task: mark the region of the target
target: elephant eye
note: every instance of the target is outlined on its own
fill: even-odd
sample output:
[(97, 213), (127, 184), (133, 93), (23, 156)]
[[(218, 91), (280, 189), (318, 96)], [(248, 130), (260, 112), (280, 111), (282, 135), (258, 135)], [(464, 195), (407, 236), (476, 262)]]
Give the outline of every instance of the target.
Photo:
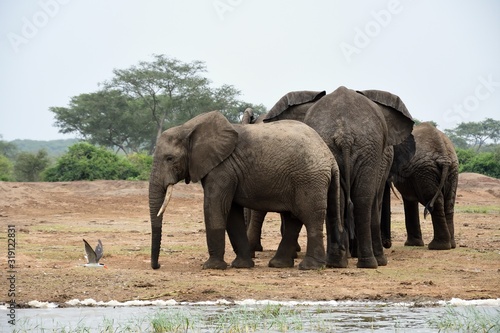
[(165, 159), (167, 162), (171, 162), (174, 161), (174, 157), (171, 155), (167, 155), (165, 158)]

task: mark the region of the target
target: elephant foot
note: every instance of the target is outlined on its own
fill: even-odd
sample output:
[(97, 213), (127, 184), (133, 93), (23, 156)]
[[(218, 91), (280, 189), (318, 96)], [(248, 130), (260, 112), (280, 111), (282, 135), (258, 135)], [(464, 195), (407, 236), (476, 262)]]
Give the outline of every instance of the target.
[(312, 258), (314, 257), (306, 256), (298, 266), (299, 271), (300, 270), (315, 270), (320, 269), (325, 267), (325, 261), (323, 260), (319, 260)]
[(452, 248), (451, 243), (450, 241), (446, 242), (440, 241), (442, 242), (437, 241), (434, 239), (429, 243), (428, 248), (430, 250), (449, 250)]
[(391, 248), (392, 246), (392, 241), (389, 239), (383, 239), (382, 242), (383, 247), (387, 249)]
[(338, 261), (327, 261), (326, 266), (328, 268), (347, 268), (348, 264), (348, 262), (347, 258), (344, 258)]
[(231, 267), (236, 268), (251, 268), (255, 266), (255, 264), (253, 260), (251, 259), (245, 259), (240, 257), (236, 257), (231, 264)]
[(209, 258), (203, 265), (203, 269), (216, 269), (223, 270), (227, 268), (228, 266), (228, 264), (223, 260), (215, 258)]
[(268, 266), (270, 267), (279, 268), (289, 268), (294, 266), (294, 262), (293, 258), (279, 258), (273, 257), (269, 262)]
[(327, 258), (326, 267), (331, 268), (347, 268), (348, 266), (348, 255), (346, 251), (345, 250), (343, 251), (339, 251), (342, 253), (338, 254), (329, 254)]
[(370, 268), (374, 269), (378, 268), (378, 266), (377, 259), (374, 257), (369, 257), (365, 258), (358, 258), (357, 267), (360, 268)]
[(404, 244), (406, 246), (418, 246), (423, 247), (424, 245), (424, 243), (422, 239), (416, 238), (407, 238), (407, 239)]
[(451, 248), (454, 249), (456, 248), (456, 243), (454, 239), (451, 241)]
[(256, 245), (255, 244), (254, 251), (257, 252), (261, 252), (263, 251), (263, 247), (260, 243)]
[(388, 262), (386, 255), (382, 254), (384, 255), (378, 256), (376, 256), (376, 259), (378, 266), (387, 266)]

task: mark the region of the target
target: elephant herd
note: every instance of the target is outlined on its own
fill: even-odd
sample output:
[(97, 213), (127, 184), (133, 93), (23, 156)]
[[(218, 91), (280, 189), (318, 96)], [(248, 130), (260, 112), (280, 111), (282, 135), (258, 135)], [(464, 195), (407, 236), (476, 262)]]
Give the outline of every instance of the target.
[[(383, 249), (391, 246), (390, 223), (390, 191), (392, 182), (401, 194), (404, 204), (408, 246), (424, 246), (420, 228), (418, 204), (425, 205), (424, 215), (431, 214), (435, 238), (428, 244), (429, 249), (441, 250), (455, 248), (453, 215), (458, 177), (458, 160), (450, 140), (433, 126), (426, 123), (414, 126), (414, 121), (400, 97), (387, 92), (375, 90), (357, 91), (340, 87), (332, 92), (299, 91), (287, 93), (266, 114), (256, 118), (249, 109), (245, 111), (241, 124), (231, 124), (221, 113), (214, 111), (203, 114), (164, 132), (157, 141), (149, 185), (149, 202), (152, 234), (151, 265), (153, 269), (160, 268), (159, 255), (161, 243), (163, 214), (171, 197), (173, 185), (182, 180), (187, 183), (201, 181), (204, 191), (204, 216), (209, 257), (202, 267), (206, 269), (225, 269), (228, 265), (224, 260), (226, 231), (236, 256), (230, 266), (238, 268), (254, 267), (253, 252), (261, 250), (260, 233), (266, 212), (279, 212), (282, 220), (282, 239), (274, 256), (269, 263), (270, 267), (292, 267), (300, 247), (297, 240), (303, 225), (307, 231), (306, 253), (298, 269), (316, 269), (324, 267), (347, 267), (349, 257), (356, 257), (358, 268), (375, 268), (388, 264)], [(326, 228), (326, 250), (324, 237)]]

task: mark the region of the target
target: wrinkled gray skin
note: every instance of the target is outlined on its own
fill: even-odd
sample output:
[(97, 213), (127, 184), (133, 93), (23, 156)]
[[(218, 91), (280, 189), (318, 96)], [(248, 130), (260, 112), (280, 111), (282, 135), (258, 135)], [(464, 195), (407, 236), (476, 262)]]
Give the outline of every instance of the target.
[[(411, 135), (414, 122), (404, 104), (398, 97), (387, 92), (374, 90), (358, 92), (344, 87), (340, 87), (322, 98), (321, 93), (313, 94), (309, 92), (293, 92), (283, 96), (269, 112), (263, 121), (268, 122), (291, 118), (298, 119), (304, 115), (303, 121), (317, 131), (329, 147), (338, 163), (341, 174), (341, 198), (343, 219), (350, 238), (355, 239), (357, 244), (354, 250), (358, 258), (357, 267), (364, 268), (374, 268), (388, 263), (383, 251), (380, 228), (380, 216), (384, 187), (393, 158), (393, 146), (402, 142)], [(328, 238), (327, 267), (347, 267), (347, 238), (338, 244), (334, 238)]]
[[(391, 171), (391, 178), (395, 186), (401, 194), (404, 203), (405, 219), (407, 234), (406, 246), (424, 246), (420, 225), (418, 206), (419, 203), (425, 206), (424, 217), (430, 212), (432, 219), (434, 234), (432, 241), (427, 245), (430, 250), (446, 250), (457, 247), (454, 237), (454, 208), (458, 178), (458, 159), (453, 145), (446, 135), (427, 122), (414, 127), (413, 134), (415, 140), (416, 150), (413, 156), (409, 161), (406, 156), (409, 150), (405, 142), (395, 147), (395, 156)], [(390, 215), (385, 215), (382, 221), (382, 225), (390, 225)], [(390, 238), (390, 234), (384, 234), (382, 238)]]
[[(258, 211), (244, 208), (245, 223), (247, 227), (247, 235), (249, 240), (250, 248), (252, 252), (252, 257), (255, 257), (255, 251), (263, 251), (263, 247), (261, 243), (261, 238), (263, 223), (268, 212), (262, 211)], [(247, 108), (244, 112), (242, 117), (241, 124), (245, 125), (252, 124), (263, 124), (264, 115), (259, 116), (255, 116), (251, 108)], [(281, 216), (281, 234), (283, 235), (285, 226), (283, 216)], [(296, 252), (300, 252), (301, 248), (297, 241), (296, 244)]]
[[(163, 212), (158, 215), (169, 187), (184, 179), (187, 183), (201, 181), (204, 191), (204, 214), (209, 258), (202, 267), (206, 269), (225, 269), (228, 264), (224, 261), (225, 235), (226, 230), (237, 258), (232, 263), (233, 267), (244, 268), (253, 267), (243, 216), (243, 207), (264, 211), (276, 211), (288, 216), (289, 224), (276, 253), (269, 265), (273, 267), (293, 267), (294, 248), (289, 245), (296, 241), (302, 222), (307, 229), (307, 249), (305, 257), (299, 265), (299, 269), (317, 269), (325, 265), (325, 251), (323, 241), (323, 228), (328, 200), (337, 205), (335, 237), (339, 238), (342, 231), (339, 202), (339, 171), (331, 152), (316, 132), (300, 122), (287, 122), (253, 126), (231, 125), (221, 113), (214, 111), (195, 117), (184, 124), (165, 131), (158, 140), (155, 151), (149, 189), (149, 199), (152, 233), (151, 266), (155, 269), (161, 267), (158, 262), (161, 240)], [(338, 185), (329, 186), (331, 182)]]

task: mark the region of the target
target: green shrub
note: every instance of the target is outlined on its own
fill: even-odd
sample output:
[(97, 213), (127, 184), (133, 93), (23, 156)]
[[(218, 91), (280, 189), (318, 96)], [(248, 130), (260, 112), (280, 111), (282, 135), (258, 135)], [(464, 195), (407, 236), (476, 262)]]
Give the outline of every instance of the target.
[(496, 152), (491, 152), (475, 153), (469, 150), (458, 150), (457, 155), (459, 159), (459, 172), (473, 172), (478, 173), (492, 177), (500, 178), (500, 155)]
[(50, 162), (47, 151), (41, 148), (37, 153), (23, 152), (19, 153), (16, 158), (14, 167), (14, 171), (15, 177), (17, 181), (33, 182), (40, 181), (42, 172), (47, 168)]
[(137, 180), (149, 180), (149, 178), (153, 161), (153, 157), (144, 153), (135, 153), (127, 156), (128, 160), (138, 173), (138, 176), (133, 179)]
[(45, 175), (45, 180), (50, 181), (65, 181), (105, 179), (112, 180), (126, 179), (138, 177), (139, 173), (127, 159), (119, 157), (113, 153), (103, 148), (97, 147), (85, 142), (81, 142), (69, 147), (68, 152), (57, 160), (56, 166), (46, 170)]
[(13, 165), (11, 161), (5, 156), (4, 155), (0, 155), (0, 181), (12, 181), (14, 180), (13, 173)]

